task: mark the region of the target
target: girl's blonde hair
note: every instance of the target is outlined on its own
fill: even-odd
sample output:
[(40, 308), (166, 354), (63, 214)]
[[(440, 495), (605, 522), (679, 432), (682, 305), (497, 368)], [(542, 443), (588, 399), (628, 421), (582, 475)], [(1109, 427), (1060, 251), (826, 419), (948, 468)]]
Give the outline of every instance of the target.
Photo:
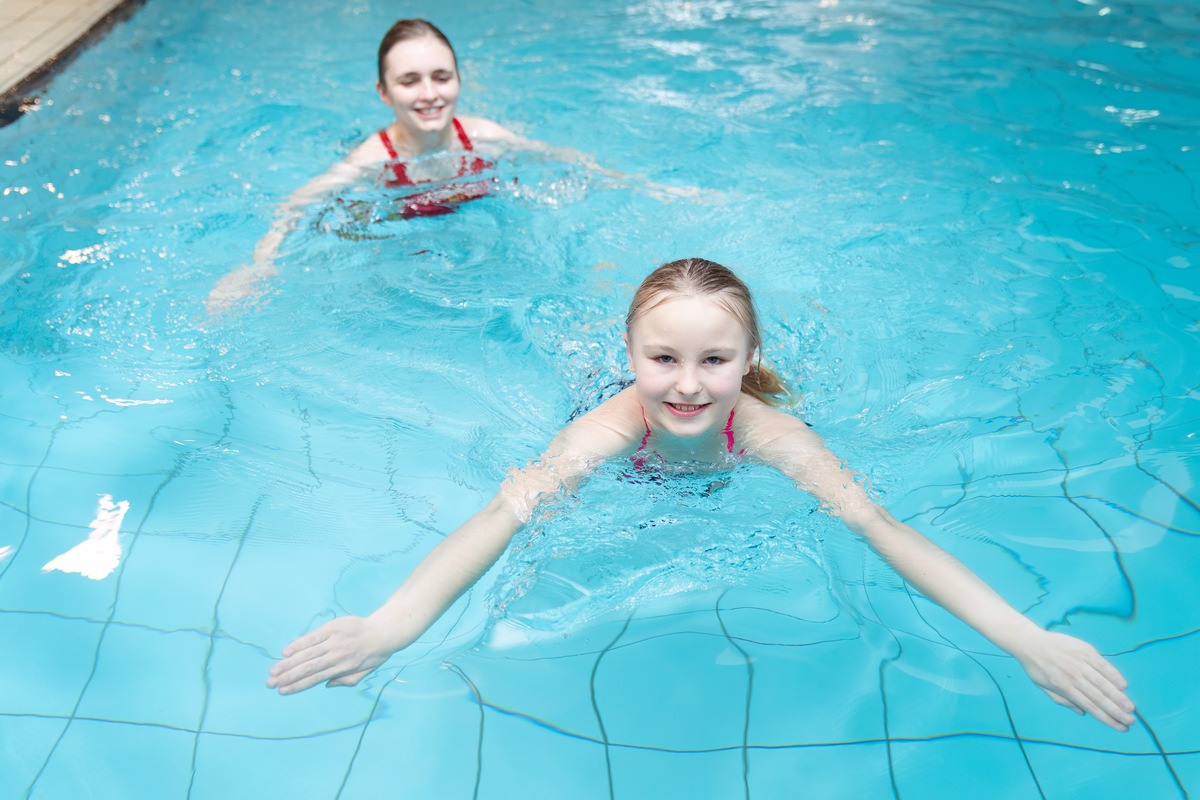
[(626, 318), (627, 336), (635, 322), (644, 314), (666, 300), (681, 297), (698, 297), (708, 299), (718, 304), (736, 318), (750, 338), (751, 347), (758, 356), (742, 379), (742, 391), (764, 402), (777, 405), (780, 396), (790, 393), (787, 386), (775, 373), (761, 363), (761, 336), (757, 316), (751, 295), (745, 284), (728, 268), (715, 262), (699, 258), (690, 258), (673, 261), (662, 265), (645, 278), (635, 293)]

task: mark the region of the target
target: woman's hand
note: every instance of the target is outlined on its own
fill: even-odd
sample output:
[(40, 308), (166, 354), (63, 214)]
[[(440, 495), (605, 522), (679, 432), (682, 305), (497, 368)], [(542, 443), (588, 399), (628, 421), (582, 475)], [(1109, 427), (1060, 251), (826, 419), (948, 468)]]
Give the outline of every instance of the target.
[(1100, 655), (1094, 647), (1072, 636), (1050, 631), (1041, 631), (1039, 636), (1032, 638), (1014, 654), (1030, 678), (1056, 702), (1081, 714), (1089, 714), (1114, 729), (1124, 732), (1135, 722), (1134, 705), (1124, 692), (1128, 683), (1118, 670)]
[(324, 681), (329, 686), (353, 686), (391, 656), (395, 649), (384, 644), (377, 623), (368, 618), (346, 616), (334, 619), (291, 643), (282, 651), (283, 659), (271, 667), (267, 687), (278, 690), (281, 695), (297, 693)]

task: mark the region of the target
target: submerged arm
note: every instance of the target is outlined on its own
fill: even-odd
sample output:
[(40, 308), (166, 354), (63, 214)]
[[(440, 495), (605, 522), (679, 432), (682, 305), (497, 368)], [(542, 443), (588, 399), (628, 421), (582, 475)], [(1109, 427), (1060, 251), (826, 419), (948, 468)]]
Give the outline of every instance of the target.
[(353, 686), (397, 651), (413, 643), (500, 558), (517, 531), (527, 522), (538, 503), (572, 485), (597, 462), (626, 448), (631, 437), (629, 415), (619, 395), (562, 430), (539, 460), (513, 473), (489, 503), (431, 550), (396, 591), (369, 617), (340, 616), (284, 647), (283, 658), (271, 668), (267, 686), (287, 695), (325, 682), (330, 686)]
[(633, 176), (601, 166), (590, 154), (571, 148), (552, 145), (542, 141), (524, 137), (488, 120), (476, 118), (460, 118), (471, 138), (484, 142), (491, 141), (505, 149), (529, 151), (542, 154), (557, 161), (578, 163), (588, 170), (613, 180), (622, 185), (644, 189), (657, 199), (667, 200), (698, 197), (701, 190), (688, 186), (680, 187), (657, 184), (637, 175)]
[(1127, 683), (1121, 674), (1089, 644), (1069, 635), (1044, 630), (1015, 609), (964, 564), (910, 526), (895, 519), (887, 510), (874, 504), (851, 471), (843, 466), (812, 431), (790, 416), (771, 410), (764, 411), (783, 419), (771, 419), (767, 427), (773, 430), (762, 447), (763, 457), (819, 499), (824, 509), (842, 518), (849, 529), (861, 536), (910, 584), (1016, 658), (1031, 679), (1057, 702), (1124, 732), (1133, 722), (1133, 704), (1124, 693)]
[(283, 242), (291, 231), (304, 219), (305, 209), (325, 195), (361, 178), (370, 163), (362, 153), (368, 147), (364, 145), (323, 173), (295, 191), (276, 207), (275, 216), (267, 233), (257, 242), (250, 264), (236, 268), (223, 276), (209, 294), (206, 305), (209, 315), (226, 312), (239, 301), (257, 292), (258, 283), (279, 274), (275, 263)]
[(415, 641), (471, 586), (497, 561), (522, 523), (499, 493), (489, 504), (439, 543), (418, 565), (398, 589), (374, 612), (366, 618), (348, 616), (335, 619), (289, 644), (283, 651), (283, 659), (272, 667), (267, 685), (283, 694), (298, 692), (322, 682), (332, 686), (354, 685), (394, 653)]

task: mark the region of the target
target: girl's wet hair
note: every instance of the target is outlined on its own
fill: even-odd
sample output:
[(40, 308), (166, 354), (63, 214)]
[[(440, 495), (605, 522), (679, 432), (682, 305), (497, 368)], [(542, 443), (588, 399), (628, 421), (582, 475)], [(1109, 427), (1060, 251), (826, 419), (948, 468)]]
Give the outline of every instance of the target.
[(735, 317), (749, 336), (753, 350), (758, 356), (742, 379), (742, 391), (764, 402), (776, 404), (780, 396), (790, 393), (785, 383), (772, 371), (761, 364), (761, 335), (757, 315), (749, 289), (733, 272), (723, 265), (702, 258), (687, 258), (666, 263), (654, 270), (641, 284), (635, 293), (626, 318), (626, 332), (630, 333), (633, 325), (642, 315), (667, 300), (680, 297), (702, 297), (717, 303)]
[(381, 41), (378, 52), (378, 65), (379, 83), (384, 84), (385, 57), (395, 45), (403, 41), (431, 36), (445, 45), (450, 50), (457, 71), (457, 58), (453, 47), (447, 37), (433, 24), (423, 19), (413, 18), (398, 20), (387, 32)]

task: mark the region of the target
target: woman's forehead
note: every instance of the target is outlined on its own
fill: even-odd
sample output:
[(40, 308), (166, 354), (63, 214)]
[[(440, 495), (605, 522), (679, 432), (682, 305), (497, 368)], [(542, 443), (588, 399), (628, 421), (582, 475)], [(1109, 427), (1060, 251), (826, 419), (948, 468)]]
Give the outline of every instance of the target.
[(386, 55), (384, 61), (387, 71), (397, 74), (412, 72), (432, 71), (439, 69), (454, 69), (454, 57), (452, 51), (442, 42), (431, 34), (418, 37), (402, 40), (393, 45)]

